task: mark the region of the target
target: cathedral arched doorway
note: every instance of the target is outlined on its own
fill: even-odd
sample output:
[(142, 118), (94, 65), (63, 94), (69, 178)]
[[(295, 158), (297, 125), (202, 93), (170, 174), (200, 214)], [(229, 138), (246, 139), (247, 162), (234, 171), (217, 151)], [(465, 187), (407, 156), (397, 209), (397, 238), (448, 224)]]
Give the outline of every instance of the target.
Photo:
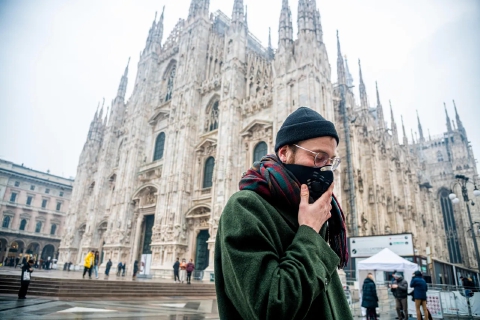
[(54, 259), (55, 257), (54, 258), (55, 249), (53, 245), (49, 244), (44, 247), (41, 255), (41, 259), (45, 261), (50, 257), (50, 259)]
[(196, 270), (201, 271), (205, 270), (209, 265), (209, 253), (208, 244), (207, 242), (210, 237), (208, 230), (200, 230), (200, 231), (197, 236), (196, 241), (196, 252), (195, 256), (196, 264)]
[(135, 203), (134, 215), (133, 219), (134, 225), (132, 225), (130, 219), (127, 223), (127, 228), (132, 230), (135, 226), (134, 249), (131, 259), (132, 265), (136, 259), (139, 263), (140, 274), (146, 275), (150, 274), (150, 269), (152, 262), (152, 251), (151, 247), (153, 231), (153, 227), (155, 223), (155, 215), (157, 199), (157, 188), (151, 185), (152, 186), (145, 186), (135, 193), (133, 200)]

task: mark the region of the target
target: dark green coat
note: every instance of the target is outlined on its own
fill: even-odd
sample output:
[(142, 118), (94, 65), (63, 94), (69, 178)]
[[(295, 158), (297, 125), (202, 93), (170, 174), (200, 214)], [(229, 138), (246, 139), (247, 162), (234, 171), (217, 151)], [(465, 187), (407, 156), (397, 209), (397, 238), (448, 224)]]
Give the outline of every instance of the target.
[(346, 320), (353, 319), (340, 281), (336, 269), (340, 260), (324, 239), (325, 227), (321, 231), (322, 237), (311, 228), (306, 226), (298, 226), (298, 212), (278, 211), (259, 195), (252, 191), (245, 190), (236, 193), (229, 200), (221, 216), (215, 244), (215, 283), (220, 319), (305, 319)]

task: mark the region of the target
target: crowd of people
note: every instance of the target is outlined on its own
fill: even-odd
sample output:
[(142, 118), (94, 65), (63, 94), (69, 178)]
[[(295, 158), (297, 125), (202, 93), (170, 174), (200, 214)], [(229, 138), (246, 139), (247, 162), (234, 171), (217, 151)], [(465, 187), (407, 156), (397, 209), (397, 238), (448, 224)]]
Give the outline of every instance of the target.
[[(32, 259), (33, 263), (32, 267), (36, 269), (42, 269), (49, 270), (54, 268), (54, 264), (56, 263), (56, 259), (51, 259), (51, 257), (46, 258), (45, 260), (41, 259)], [(22, 258), (20, 257), (16, 257), (10, 256), (12, 257), (6, 257), (3, 262), (3, 266), (14, 267), (14, 268), (21, 267), (25, 264), (26, 264), (28, 259), (26, 255)]]
[(181, 263), (178, 257), (176, 261), (173, 266), (174, 276), (174, 282), (177, 283), (183, 283), (187, 280), (187, 284), (191, 284), (191, 278), (192, 274), (195, 269), (195, 266), (192, 258), (189, 263), (186, 263), (186, 259), (184, 258), (183, 258)]

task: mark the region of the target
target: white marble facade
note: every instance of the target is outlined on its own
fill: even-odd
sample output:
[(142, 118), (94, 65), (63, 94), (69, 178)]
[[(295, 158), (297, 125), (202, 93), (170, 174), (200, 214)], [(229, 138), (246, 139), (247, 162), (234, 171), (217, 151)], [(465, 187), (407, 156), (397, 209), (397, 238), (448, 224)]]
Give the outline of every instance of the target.
[[(156, 276), (170, 275), (175, 257), (198, 260), (197, 251), (208, 252), (208, 262), (203, 261), (207, 272), (213, 271), (214, 242), (219, 218), (227, 199), (237, 190), (240, 177), (257, 156), (273, 152), (276, 133), (287, 115), (300, 106), (309, 106), (336, 123), (340, 136), (340, 152), (343, 162), (338, 172), (336, 188), (347, 214), (350, 234), (363, 235), (409, 232), (414, 233), (416, 249), (423, 254), (426, 246), (431, 246), (434, 257), (449, 261), (445, 232), (438, 192), (450, 186), (457, 166), (462, 162), (461, 172), (471, 176), (476, 175), (473, 154), (467, 145), (466, 134), (457, 117), (457, 127), (445, 133), (445, 137), (455, 136), (453, 157), (438, 162), (436, 150), (444, 151), (443, 138), (400, 143), (395, 122), (387, 129), (381, 102), (374, 109), (369, 107), (362, 79), (360, 87), (361, 105), (357, 105), (352, 92), (345, 85), (345, 109), (341, 107), (341, 87), (353, 80), (338, 48), (338, 82), (333, 84), (318, 11), (314, 0), (298, 1), (298, 36), (293, 38), (291, 12), (288, 1), (284, 0), (280, 16), (278, 49), (273, 50), (271, 43), (265, 49), (249, 31), (242, 0), (234, 0), (232, 19), (221, 12), (209, 13), (209, 0), (192, 0), (187, 19), (180, 19), (170, 36), (163, 42), (163, 15), (152, 24), (145, 47), (140, 57), (132, 95), (125, 101), (128, 65), (107, 116), (103, 117), (103, 106), (92, 122), (86, 143), (81, 154), (66, 223), (67, 229), (61, 244), (59, 262), (82, 263), (87, 250), (98, 249), (115, 264), (121, 260), (130, 265), (144, 253), (151, 250), (147, 273)], [(464, 264), (472, 267), (475, 262), (470, 243), (463, 238), (461, 247)], [(350, 136), (352, 171), (347, 169), (345, 132)], [(143, 243), (152, 217), (154, 218), (150, 245)], [(458, 211), (458, 227), (465, 227), (463, 212)], [(344, 113), (348, 118), (348, 131), (344, 126)], [(351, 185), (355, 196), (351, 198)]]

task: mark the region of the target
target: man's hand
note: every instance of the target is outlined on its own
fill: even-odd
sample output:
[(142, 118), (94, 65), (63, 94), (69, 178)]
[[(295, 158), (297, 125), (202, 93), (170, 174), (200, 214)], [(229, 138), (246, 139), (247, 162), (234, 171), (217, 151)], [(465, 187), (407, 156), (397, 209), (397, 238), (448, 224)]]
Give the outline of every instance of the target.
[(395, 289), (399, 287), (398, 286), (397, 284), (393, 284), (392, 283), (391, 288)]
[(309, 204), (309, 191), (307, 185), (303, 184), (301, 187), (301, 201), (299, 206), (298, 219), (299, 225), (305, 225), (310, 227), (318, 233), (325, 222), (330, 218), (331, 214), (330, 212), (332, 208), (331, 204), (331, 200), (333, 192), (333, 182), (329, 188), (318, 200), (311, 204)]

